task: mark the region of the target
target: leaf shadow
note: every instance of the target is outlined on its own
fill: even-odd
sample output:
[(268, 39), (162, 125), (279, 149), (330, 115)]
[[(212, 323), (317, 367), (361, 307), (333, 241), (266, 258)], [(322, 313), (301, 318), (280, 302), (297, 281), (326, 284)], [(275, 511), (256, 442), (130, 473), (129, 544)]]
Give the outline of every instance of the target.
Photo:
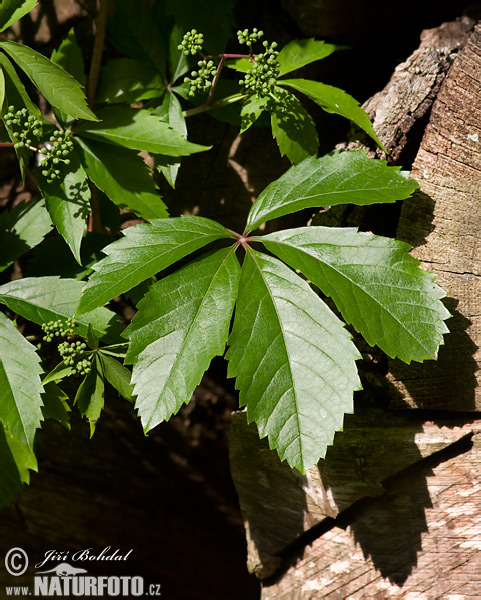
[(270, 128), (255, 125), (239, 137), (238, 127), (231, 124), (220, 122), (206, 113), (195, 117), (189, 125), (189, 141), (201, 144), (214, 146), (210, 151), (183, 157), (174, 190), (160, 177), (156, 178), (171, 216), (182, 214), (198, 214), (218, 221), (223, 225), (237, 231), (243, 231), (248, 213), (253, 203), (263, 189), (282, 174), (289, 166), (289, 162), (281, 157), (270, 132)]
[[(355, 543), (360, 545), (364, 558), (370, 560), (383, 577), (401, 588), (417, 564), (417, 557), (422, 548), (422, 536), (428, 529), (425, 511), (432, 506), (426, 478), (430, 473), (425, 473), (416, 468), (423, 456), (415, 442), (415, 436), (423, 431), (422, 423), (405, 415), (368, 409), (356, 411), (356, 414), (346, 415), (344, 431), (336, 434), (335, 444), (329, 448), (325, 460), (321, 460), (318, 465), (321, 481), (332, 496), (335, 505), (340, 512), (334, 525), (345, 529), (349, 528)], [(408, 489), (398, 484), (399, 476), (405, 470), (411, 471)]]
[(449, 331), (445, 336), (445, 344), (439, 348), (438, 359), (408, 365), (396, 359), (389, 361), (390, 381), (386, 384), (392, 405), (396, 408), (412, 408), (466, 412), (475, 410), (476, 404), (477, 373), (480, 369), (474, 357), (478, 347), (473, 341), (468, 332), (473, 323), (456, 309), (459, 300), (447, 297), (444, 302), (452, 316), (446, 321)]
[(86, 201), (85, 192), (88, 191), (88, 186), (87, 181), (82, 181), (70, 186), (67, 194), (66, 195), (66, 200), (78, 206), (78, 210), (72, 216), (84, 219), (86, 220), (90, 213), (90, 203)]

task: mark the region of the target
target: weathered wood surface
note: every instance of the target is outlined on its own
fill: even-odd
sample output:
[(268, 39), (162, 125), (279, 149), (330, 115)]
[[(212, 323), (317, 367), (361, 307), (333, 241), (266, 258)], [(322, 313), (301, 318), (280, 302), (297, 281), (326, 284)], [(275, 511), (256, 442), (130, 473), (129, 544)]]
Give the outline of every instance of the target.
[(238, 494), (248, 538), (248, 568), (260, 578), (271, 576), (279, 566), (281, 553), (301, 535), (328, 517), (336, 517), (362, 498), (380, 496), (386, 492), (383, 482), (391, 476), (446, 448), (475, 432), (481, 433), (481, 422), (467, 422), (461, 418), (423, 422), (422, 418), (414, 419), (409, 414), (382, 413), (370, 410), (361, 410), (352, 415), (346, 415), (344, 431), (336, 434), (334, 445), (329, 448), (325, 458), (303, 475), (281, 462), (276, 452), (269, 449), (267, 440), (260, 440), (255, 426), (247, 425), (245, 412), (234, 413), (230, 441), (231, 470)]
[(355, 599), (391, 598), (412, 600), (457, 599), (481, 598), (481, 521), (480, 500), (481, 478), (481, 437), (479, 433), (473, 436), (471, 450), (461, 443), (458, 448), (452, 446), (452, 456), (447, 459), (445, 455), (434, 456), (385, 483), (386, 493), (381, 497), (362, 503), (349, 515), (349, 519), (338, 518), (332, 528), (289, 559), (277, 579), (263, 583), (262, 600)]
[(481, 27), (478, 26), (455, 61), (438, 94), (420, 148), (413, 166), (413, 176), (421, 184), (420, 192), (404, 204), (398, 230), (398, 237), (414, 245), (413, 254), (421, 260), (424, 267), (437, 274), (437, 281), (448, 293), (447, 305), (453, 316), (448, 322), (451, 333), (446, 338), (446, 344), (440, 351), (438, 360), (408, 367), (397, 361), (391, 361), (389, 378), (399, 393), (394, 394), (394, 405), (403, 406), (468, 411), (481, 409), (481, 400), (479, 363), (481, 359), (481, 206), (480, 198), (481, 182), (481, 62)]
[[(412, 53), (407, 60), (397, 66), (390, 80), (384, 89), (374, 95), (364, 103), (363, 108), (372, 119), (374, 130), (388, 152), (387, 160), (392, 164), (398, 164), (403, 152), (410, 141), (420, 133), (415, 131), (417, 126), (423, 126), (422, 120), (429, 112), (436, 98), (442, 83), (459, 50), (463, 48), (475, 24), (471, 18), (464, 17), (459, 20), (443, 24), (439, 27), (423, 31), (419, 48)], [(351, 149), (366, 148), (365, 143), (371, 146), (370, 156), (385, 157), (385, 153), (371, 142), (368, 136), (355, 129), (355, 135), (360, 135), (360, 139), (338, 147)]]

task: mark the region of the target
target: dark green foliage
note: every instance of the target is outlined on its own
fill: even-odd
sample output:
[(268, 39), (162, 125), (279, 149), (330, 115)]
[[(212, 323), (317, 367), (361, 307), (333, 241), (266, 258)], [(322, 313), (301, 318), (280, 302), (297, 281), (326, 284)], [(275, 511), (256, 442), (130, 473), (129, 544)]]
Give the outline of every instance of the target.
[[(36, 465), (34, 450), (36, 435), (44, 419), (55, 419), (69, 429), (73, 404), (89, 424), (92, 436), (104, 406), (106, 381), (125, 400), (134, 403), (146, 432), (176, 413), (189, 400), (213, 357), (226, 353), (229, 377), (235, 377), (240, 404), (282, 459), (303, 472), (317, 462), (342, 426), (344, 414), (353, 410), (353, 392), (361, 388), (355, 362), (360, 356), (344, 324), (306, 280), (332, 299), (342, 317), (371, 344), (407, 362), (434, 358), (446, 332), (443, 292), (410, 255), (407, 244), (350, 229), (303, 228), (250, 237), (268, 221), (303, 209), (344, 204), (368, 205), (407, 199), (418, 186), (406, 173), (359, 152), (332, 153), (317, 159), (318, 133), (309, 108), (311, 102), (352, 121), (379, 144), (368, 116), (348, 93), (324, 83), (286, 76), (343, 48), (316, 40), (295, 40), (280, 48), (257, 28), (237, 30), (238, 54), (223, 53), (235, 30), (234, 1), (188, 0), (113, 0), (106, 28), (110, 60), (92, 59), (101, 75), (97, 85), (87, 76), (83, 52), (72, 28), (50, 59), (25, 45), (10, 41), (0, 41), (0, 110), (4, 131), (1, 144), (15, 149), (24, 183), (38, 188), (38, 198), (17, 204), (0, 215), (0, 272), (19, 258), (24, 276), (0, 285), (0, 372), (0, 506), (12, 502)], [(250, 211), (242, 234), (201, 216), (169, 218), (151, 169), (174, 187), (184, 157), (211, 150), (209, 146), (187, 140), (189, 117), (205, 111), (240, 124), (241, 134), (254, 125), (269, 123), (280, 151), (294, 166), (264, 189)], [(0, 7), (0, 32), (33, 9), (35, 0), (4, 0)], [(104, 306), (112, 300), (119, 306), (136, 305), (136, 315), (125, 330), (125, 319)], [(35, 92), (51, 105), (55, 118), (42, 118)], [(77, 390), (70, 399), (63, 389), (65, 379), (70, 377)], [(22, 76), (34, 84), (32, 98), (22, 84)], [(253, 243), (262, 243), (270, 254), (251, 248)], [(221, 79), (228, 65), (234, 78)], [(15, 314), (29, 339), (16, 328)], [(141, 222), (120, 231), (134, 217)], [(83, 90), (89, 80), (88, 102)]]

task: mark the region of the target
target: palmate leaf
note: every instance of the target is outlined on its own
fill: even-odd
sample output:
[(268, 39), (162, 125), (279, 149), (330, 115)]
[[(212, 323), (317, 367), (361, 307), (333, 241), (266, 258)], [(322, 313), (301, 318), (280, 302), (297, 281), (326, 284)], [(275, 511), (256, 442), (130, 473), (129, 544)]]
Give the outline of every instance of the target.
[(0, 6), (0, 32), (2, 32), (31, 11), (37, 5), (37, 0), (3, 0)]
[(178, 411), (182, 404), (189, 401), (194, 390), (214, 356), (223, 354), (226, 343), (240, 275), (240, 267), (232, 249), (228, 248), (209, 254), (156, 283), (138, 305), (138, 312), (126, 332), (131, 342), (125, 363), (134, 364), (132, 379), (137, 400), (136, 404), (145, 430), (149, 430)]
[(24, 45), (9, 41), (2, 41), (0, 46), (20, 67), (48, 101), (64, 113), (74, 118), (84, 119), (96, 121), (98, 120), (92, 111), (88, 108), (83, 90), (79, 82), (63, 69), (39, 53)]
[(101, 122), (97, 124), (91, 123), (83, 123), (77, 126), (74, 131), (77, 135), (132, 149), (171, 156), (185, 156), (210, 149), (210, 147), (196, 144), (189, 142), (181, 135), (164, 122), (154, 113), (146, 109), (134, 109), (127, 106), (120, 105), (107, 107), (98, 111)]
[(256, 94), (250, 94), (243, 102), (240, 115), (241, 115), (241, 123), (240, 134), (244, 133), (260, 116), (266, 107), (269, 99), (266, 97), (261, 97)]
[[(27, 93), (23, 84), (20, 80), (12, 64), (4, 54), (0, 53), (0, 64), (4, 78), (4, 94), (2, 114), (2, 118), (4, 126), (12, 143), (18, 142), (11, 127), (7, 124), (4, 116), (7, 111), (7, 107), (13, 105), (17, 111), (25, 107), (31, 115), (41, 119), (40, 110), (31, 100)], [(25, 181), (25, 175), (31, 153), (27, 148), (14, 148), (19, 164), (23, 181)]]
[(121, 208), (129, 209), (143, 219), (162, 218), (168, 215), (166, 206), (165, 206), (147, 167), (141, 157), (134, 151), (120, 147), (113, 149), (110, 145), (76, 137), (75, 141), (77, 150), (89, 178), (111, 201)]
[(350, 120), (363, 130), (382, 148), (384, 148), (375, 133), (371, 122), (367, 113), (363, 110), (355, 99), (343, 90), (338, 88), (314, 81), (302, 79), (292, 79), (290, 80), (279, 80), (278, 84), (299, 91), (307, 96), (327, 112), (331, 113), (338, 114)]
[(304, 108), (299, 100), (292, 94), (281, 89), (280, 90), (286, 105), (276, 105), (271, 115), (271, 123), (273, 135), (278, 145), (281, 156), (286, 155), (292, 163), (296, 164), (308, 157), (316, 154), (319, 143), (316, 127), (312, 118)]
[(90, 278), (84, 289), (78, 310), (79, 315), (103, 305), (114, 297), (130, 289), (189, 254), (215, 240), (232, 237), (229, 231), (219, 224), (206, 218), (191, 216), (186, 216), (179, 218), (152, 220), (151, 224), (143, 224), (131, 227), (124, 231), (125, 236), (102, 250), (108, 256), (94, 266), (95, 272)]
[[(30, 277), (12, 281), (0, 286), (0, 303), (6, 304), (11, 310), (25, 318), (40, 325), (51, 320), (66, 320), (74, 315), (79, 303), (83, 282), (72, 279), (61, 279), (56, 276), (34, 278)], [(86, 314), (76, 317), (77, 325), (76, 330), (82, 337), (86, 337), (89, 323), (94, 331), (98, 337), (115, 342), (119, 341), (121, 326), (117, 321), (117, 316), (111, 311), (102, 307)]]
[(70, 418), (69, 414), (71, 411), (70, 407), (67, 401), (69, 396), (53, 381), (46, 384), (44, 382), (44, 392), (42, 395), (43, 406), (42, 411), (44, 419), (53, 419), (61, 423), (66, 428), (70, 430)]
[[(185, 138), (187, 137), (187, 127), (181, 104), (176, 95), (172, 91), (167, 91), (164, 96), (160, 105), (154, 109), (155, 113), (171, 127)], [(155, 155), (156, 167), (164, 176), (170, 185), (174, 188), (181, 162), (181, 157), (177, 157), (160, 155)]]
[(335, 152), (320, 158), (311, 157), (292, 167), (283, 175), (264, 190), (253, 205), (248, 216), (246, 231), (253, 231), (266, 221), (307, 208), (345, 204), (367, 205), (392, 202), (409, 197), (418, 186), (414, 180), (409, 178), (409, 173), (401, 171), (399, 167), (388, 167), (385, 161), (369, 159), (364, 151)]
[(106, 102), (113, 103), (132, 103), (141, 100), (161, 97), (165, 90), (165, 85), (158, 71), (147, 63), (127, 58), (119, 58), (111, 61), (102, 69), (96, 95), (96, 103), (102, 103)]
[(337, 50), (345, 49), (346, 47), (327, 43), (312, 38), (308, 39), (294, 40), (282, 48), (278, 55), (277, 59), (280, 64), (280, 77), (315, 61), (320, 60), (328, 56)]
[(30, 470), (37, 472), (38, 470), (38, 465), (36, 457), (32, 449), (15, 437), (11, 435), (8, 430), (4, 430), (6, 440), (13, 458), (16, 464), (20, 479), (22, 483), (30, 484)]
[(0, 425), (0, 508), (3, 508), (16, 500), (22, 489), (22, 482), (18, 468), (7, 441), (4, 428)]
[(92, 437), (95, 431), (96, 424), (99, 418), (104, 405), (104, 384), (102, 368), (98, 355), (95, 355), (92, 363), (90, 372), (86, 376), (80, 385), (75, 396), (74, 402), (78, 407), (80, 414), (88, 420), (90, 427), (90, 437)]
[(0, 422), (8, 433), (32, 450), (36, 430), (43, 419), (41, 407), (42, 408), (40, 375), (42, 371), (39, 358), (35, 351), (35, 347), (27, 341), (14, 325), (4, 314), (0, 312)]
[(162, 31), (158, 25), (159, 21), (153, 16), (152, 5), (144, 0), (133, 2), (129, 0), (115, 0), (115, 7), (108, 21), (108, 38), (114, 45), (124, 53), (142, 63), (149, 63), (165, 77), (166, 54), (165, 41)]
[(258, 238), (268, 249), (295, 269), (299, 270), (328, 296), (332, 297), (345, 320), (356, 328), (371, 346), (377, 345), (392, 358), (397, 357), (408, 363), (412, 360), (419, 361), (436, 358), (438, 348), (443, 342), (443, 335), (449, 331), (443, 321), (451, 316), (440, 300), (447, 294), (433, 282), (435, 276), (419, 268), (419, 261), (407, 254), (411, 247), (403, 242), (358, 231), (352, 228), (306, 227), (282, 231)]
[(30, 479), (30, 470), (38, 471), (38, 467), (35, 455), (27, 446), (12, 436), (0, 424), (0, 508), (4, 507), (16, 500), (22, 489), (24, 483), (29, 483)]
[(174, 24), (169, 35), (169, 50), (168, 63), (170, 78), (170, 83), (172, 87), (180, 77), (189, 71), (189, 61), (183, 50), (178, 48), (181, 43), (185, 32), (185, 30), (179, 25), (175, 23)]
[(133, 386), (131, 383), (131, 372), (123, 366), (120, 362), (108, 355), (103, 353), (101, 348), (98, 353), (102, 366), (103, 373), (108, 382), (113, 386), (122, 397), (130, 402), (133, 402)]
[(240, 390), (240, 404), (247, 406), (248, 422), (255, 421), (261, 437), (268, 435), (270, 448), (276, 448), (281, 459), (303, 472), (317, 462), (333, 439), (334, 433), (342, 427), (344, 413), (353, 411), (353, 391), (361, 388), (354, 361), (361, 357), (343, 324), (311, 289), (307, 283), (277, 259), (249, 249), (244, 261), (233, 328), (226, 357), (229, 362), (228, 377), (236, 377), (236, 388)]
[(49, 183), (40, 171), (38, 175), (38, 184), (46, 203), (47, 209), (54, 225), (69, 246), (76, 261), (81, 265), (80, 248), (87, 218), (90, 212), (90, 190), (87, 180), (87, 176), (81, 164), (76, 151), (70, 153), (69, 158), (71, 162), (68, 167), (63, 166), (64, 172), (62, 178)]
[[(85, 66), (83, 56), (75, 35), (74, 29), (72, 28), (65, 39), (63, 40), (58, 49), (53, 51), (51, 57), (51, 61), (62, 68), (71, 75), (85, 88), (87, 80), (85, 72)], [(65, 126), (69, 125), (75, 120), (54, 106), (54, 113), (61, 124)]]
[(74, 30), (72, 27), (66, 37), (62, 42), (57, 50), (53, 51), (51, 57), (52, 62), (60, 66), (71, 75), (84, 87), (86, 86), (87, 80), (85, 72), (85, 65), (81, 49), (77, 41)]
[(52, 228), (52, 223), (43, 199), (24, 201), (17, 204), (12, 210), (3, 212), (0, 216), (0, 272), (6, 268), (15, 260), (30, 249), (38, 245)]

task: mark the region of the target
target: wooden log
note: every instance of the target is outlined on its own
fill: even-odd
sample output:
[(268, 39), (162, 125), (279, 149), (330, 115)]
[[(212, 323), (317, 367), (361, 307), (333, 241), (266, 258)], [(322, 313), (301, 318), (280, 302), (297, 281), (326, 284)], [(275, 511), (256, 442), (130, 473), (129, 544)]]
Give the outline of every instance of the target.
[(479, 199), (481, 184), (481, 112), (475, 108), (481, 106), (481, 28), (478, 26), (455, 61), (440, 90), (413, 167), (413, 177), (420, 182), (420, 193), (404, 203), (398, 230), (398, 237), (414, 245), (413, 254), (422, 261), (422, 267), (437, 274), (437, 281), (448, 293), (447, 305), (453, 316), (448, 322), (450, 331), (436, 361), (407, 366), (397, 360), (390, 363), (390, 380), (398, 393), (393, 395), (395, 406), (468, 411), (481, 409), (481, 400), (479, 364), (481, 359), (481, 252), (481, 205)]
[(481, 513), (479, 509), (479, 490), (481, 486), (481, 438), (478, 421), (470, 449), (465, 440), (452, 448), (450, 457), (443, 453), (426, 460), (385, 483), (386, 492), (383, 496), (360, 504), (350, 514), (336, 520), (331, 528), (304, 548), (292, 554), (284, 565), (284, 569), (277, 578), (263, 582), (262, 600), (356, 599), (389, 598), (416, 600), (480, 598), (481, 588)]
[(409, 414), (398, 414), (367, 409), (346, 416), (344, 430), (336, 434), (334, 445), (329, 448), (325, 458), (303, 475), (279, 460), (277, 453), (269, 449), (267, 439), (260, 440), (255, 425), (247, 425), (245, 412), (233, 413), (230, 443), (231, 472), (238, 494), (248, 540), (248, 568), (260, 578), (271, 576), (280, 565), (280, 556), (286, 548), (312, 527), (329, 517), (333, 518), (362, 498), (379, 496), (385, 493), (383, 482), (392, 475), (446, 448), (474, 432), (481, 431), (481, 422), (467, 423), (462, 418), (423, 423), (422, 417), (414, 420)]

